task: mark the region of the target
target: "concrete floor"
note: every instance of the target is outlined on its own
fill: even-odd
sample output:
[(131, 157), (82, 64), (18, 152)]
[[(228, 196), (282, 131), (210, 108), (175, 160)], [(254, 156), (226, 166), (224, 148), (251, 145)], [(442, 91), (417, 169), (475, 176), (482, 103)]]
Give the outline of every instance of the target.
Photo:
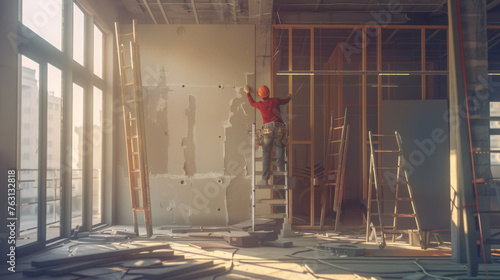
[[(395, 242), (389, 241), (384, 249), (379, 249), (375, 242), (366, 243), (362, 228), (353, 228), (338, 234), (327, 231), (304, 231), (296, 232), (296, 236), (280, 240), (293, 241), (293, 246), (289, 248), (266, 247), (262, 246), (251, 248), (205, 250), (190, 246), (190, 243), (205, 242), (227, 244), (222, 238), (198, 237), (190, 237), (186, 234), (173, 234), (170, 229), (156, 227), (152, 238), (137, 238), (127, 239), (117, 236), (116, 240), (98, 241), (94, 239), (82, 238), (65, 243), (21, 259), (17, 261), (16, 273), (2, 272), (0, 278), (12, 280), (29, 278), (22, 275), (22, 271), (31, 268), (31, 259), (47, 259), (59, 257), (67, 257), (120, 249), (125, 249), (138, 244), (151, 245), (169, 243), (176, 255), (184, 255), (184, 259), (213, 260), (217, 264), (222, 264), (229, 269), (233, 263), (231, 271), (214, 279), (334, 279), (414, 279), (486, 279), (484, 272), (484, 264), (479, 266), (482, 277), (474, 278), (467, 278), (466, 265), (450, 262), (450, 244), (445, 234), (441, 234), (444, 244), (440, 245), (433, 239), (428, 250), (423, 251), (420, 247), (408, 246), (408, 238), (404, 236)], [(318, 244), (329, 243), (354, 245), (367, 250), (365, 256), (355, 257), (338, 256), (317, 248)], [(57, 279), (131, 279), (123, 276), (123, 270), (116, 264), (118, 272), (90, 278), (68, 275), (55, 278)], [(498, 257), (487, 267), (490, 279), (500, 279), (500, 265)], [(127, 232), (133, 232), (132, 226), (114, 226), (107, 228)], [(55, 277), (40, 276), (29, 279), (52, 279)], [(198, 279), (213, 279), (212, 276)], [(139, 233), (146, 233), (143, 228)]]

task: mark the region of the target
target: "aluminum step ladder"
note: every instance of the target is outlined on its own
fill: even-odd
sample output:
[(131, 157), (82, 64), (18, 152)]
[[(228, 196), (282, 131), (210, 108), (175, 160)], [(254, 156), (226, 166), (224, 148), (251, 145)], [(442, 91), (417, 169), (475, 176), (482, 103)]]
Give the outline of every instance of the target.
[[(271, 156), (271, 176), (269, 184), (265, 185), (257, 185), (257, 177), (262, 176), (262, 171), (256, 171), (256, 162), (262, 162), (264, 158), (256, 156), (256, 151), (258, 147), (256, 143), (256, 138), (257, 132), (255, 122), (252, 125), (252, 231), (255, 231), (255, 222), (257, 218), (262, 218), (284, 220), (280, 234), (281, 237), (289, 237), (294, 236), (289, 219), (289, 182), (290, 178), (288, 176), (288, 159), (286, 156), (286, 145), (285, 148), (285, 171), (277, 171), (273, 165), (274, 160)], [(270, 206), (270, 213), (266, 214), (256, 214), (256, 205), (266, 205)], [(256, 199), (256, 190), (270, 190), (270, 194), (269, 198)]]
[[(411, 218), (415, 220), (416, 229), (419, 233), (420, 245), (423, 246), (422, 237), (422, 233), (419, 219), (413, 197), (413, 193), (408, 174), (405, 161), (402, 152), (402, 142), (400, 134), (396, 131), (394, 135), (389, 135), (373, 134), (369, 130), (370, 160), (368, 194), (366, 226), (366, 242), (369, 242), (370, 233), (370, 229), (379, 228), (381, 233), (381, 242), (378, 247), (383, 248), (386, 246), (385, 235), (391, 235), (394, 243), (396, 235), (409, 232), (409, 230), (402, 230), (398, 229), (398, 222), (399, 218)], [(379, 177), (384, 171), (389, 172), (397, 171), (394, 179), (394, 184)], [(390, 198), (385, 199), (382, 188), (385, 186), (394, 187), (394, 196)], [(410, 202), (412, 213), (400, 213), (400, 203), (406, 202)], [(380, 164), (382, 154), (391, 155), (387, 160), (393, 162), (388, 166), (378, 166), (377, 159)], [(382, 149), (381, 145), (383, 141), (391, 141), (392, 138), (394, 149)], [(382, 203), (391, 202), (395, 204), (392, 212), (386, 212)], [(393, 226), (384, 226), (384, 216), (389, 216), (393, 217)], [(402, 197), (400, 191), (400, 185), (407, 185), (408, 197)], [(371, 216), (378, 216), (379, 226), (376, 227), (371, 224)], [(377, 212), (373, 214), (372, 207), (372, 202), (376, 202)], [(379, 149), (374, 149), (374, 137), (378, 140)], [(373, 198), (373, 189), (375, 189), (375, 198)]]
[[(151, 206), (150, 198), (147, 155), (143, 107), (143, 100), (141, 75), (138, 40), (137, 35), (137, 20), (134, 19), (132, 25), (132, 33), (120, 34), (119, 22), (115, 22), (115, 30), (120, 77), (122, 100), (123, 114), (128, 167), (128, 171), (134, 227), (135, 234), (139, 236), (137, 213), (143, 212), (148, 237), (151, 237), (153, 233), (152, 227)], [(127, 48), (122, 42), (123, 37), (131, 38)]]

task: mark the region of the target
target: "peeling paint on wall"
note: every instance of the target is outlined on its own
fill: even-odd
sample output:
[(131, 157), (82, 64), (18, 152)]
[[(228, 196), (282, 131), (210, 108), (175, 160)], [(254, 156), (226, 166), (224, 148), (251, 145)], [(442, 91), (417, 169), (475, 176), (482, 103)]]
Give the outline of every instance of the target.
[(182, 139), (182, 146), (184, 150), (184, 170), (186, 175), (190, 176), (196, 173), (195, 148), (194, 138), (195, 136), (195, 126), (196, 108), (195, 97), (191, 95), (189, 98), (189, 107), (185, 111), (187, 118), (187, 123), (188, 127), (187, 132), (187, 136)]
[[(250, 142), (249, 130), (255, 117), (241, 89), (254, 76), (255, 68), (255, 26), (239, 25), (228, 29), (223, 26), (185, 25), (139, 25), (142, 72), (147, 74), (145, 87), (148, 91), (146, 132), (149, 166), (153, 224), (221, 225), (248, 219), (250, 204), (250, 176), (247, 168), (250, 158), (247, 147)], [(131, 222), (130, 204), (118, 205), (118, 223), (126, 224)], [(126, 156), (120, 155), (120, 165), (126, 165)], [(125, 184), (127, 177), (120, 177), (118, 184)]]

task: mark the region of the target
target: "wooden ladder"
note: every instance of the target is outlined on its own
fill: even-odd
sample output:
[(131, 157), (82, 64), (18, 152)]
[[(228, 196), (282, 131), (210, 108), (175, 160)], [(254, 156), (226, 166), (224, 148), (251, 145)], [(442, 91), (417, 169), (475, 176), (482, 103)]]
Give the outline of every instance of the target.
[(339, 226), (344, 189), (345, 168), (347, 156), (349, 132), (349, 127), (347, 124), (347, 107), (344, 112), (344, 116), (339, 118), (334, 118), (333, 110), (330, 115), (330, 126), (326, 148), (325, 161), (325, 174), (322, 189), (321, 206), (320, 229), (323, 229), (326, 212), (326, 208), (328, 192), (334, 186), (334, 194), (333, 209), (336, 213), (335, 226), (334, 230), (338, 232)]
[[(151, 207), (149, 185), (147, 157), (143, 108), (143, 100), (139, 51), (137, 32), (137, 20), (133, 19), (132, 33), (120, 34), (119, 22), (115, 22), (115, 28), (121, 88), (123, 113), (126, 143), (129, 181), (135, 234), (139, 235), (137, 216), (137, 212), (143, 212), (146, 226), (147, 236), (151, 237), (153, 233), (152, 226)], [(131, 37), (129, 48), (126, 48), (122, 41), (122, 37)]]
[[(389, 135), (373, 134), (369, 130), (370, 161), (367, 210), (366, 231), (366, 242), (369, 242), (370, 228), (380, 228), (382, 241), (379, 245), (380, 249), (386, 247), (385, 235), (392, 235), (393, 243), (395, 240), (395, 235), (409, 232), (409, 230), (398, 230), (398, 218), (413, 218), (418, 232), (419, 232), (420, 243), (422, 246), (422, 233), (411, 186), (404, 158), (402, 154), (402, 142), (400, 134), (396, 131), (394, 135)], [(392, 161), (394, 164), (390, 166), (376, 166), (377, 159), (380, 163), (382, 159), (375, 154), (381, 156), (382, 154), (389, 155), (386, 161)], [(394, 187), (394, 198), (385, 199), (382, 188), (385, 186)], [(392, 183), (378, 177), (384, 172), (390, 172), (397, 171)], [(412, 213), (400, 213), (400, 203), (405, 201), (410, 202)], [(388, 143), (397, 148), (394, 149), (384, 149), (381, 147), (382, 139), (393, 139), (394, 143)], [(382, 203), (393, 202), (394, 207), (392, 212), (385, 212)], [(384, 216), (393, 216), (393, 226), (384, 226)], [(407, 185), (408, 197), (402, 197), (399, 190), (400, 185)], [(379, 227), (371, 226), (371, 216), (379, 216)], [(374, 137), (378, 139), (379, 149), (374, 149)], [(372, 202), (376, 202), (377, 212), (373, 214), (372, 207)], [(373, 192), (375, 188), (375, 199), (372, 198)]]

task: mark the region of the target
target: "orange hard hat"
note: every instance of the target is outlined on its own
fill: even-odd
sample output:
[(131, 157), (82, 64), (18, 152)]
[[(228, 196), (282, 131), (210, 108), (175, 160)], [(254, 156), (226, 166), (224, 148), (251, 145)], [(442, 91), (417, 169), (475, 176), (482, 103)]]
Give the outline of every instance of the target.
[(267, 86), (263, 85), (261, 86), (260, 86), (258, 90), (258, 94), (261, 98), (265, 98), (269, 97), (269, 88)]

